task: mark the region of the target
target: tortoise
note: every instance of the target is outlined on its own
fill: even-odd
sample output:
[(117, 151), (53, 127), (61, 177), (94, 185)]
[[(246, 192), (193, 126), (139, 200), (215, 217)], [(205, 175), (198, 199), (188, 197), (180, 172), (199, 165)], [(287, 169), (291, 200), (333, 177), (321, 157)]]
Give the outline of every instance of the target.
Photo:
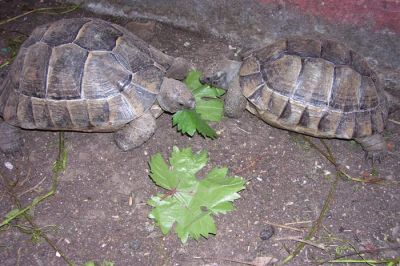
[(342, 44), (329, 40), (317, 40), (293, 37), (278, 41), (247, 53), (241, 62), (226, 60), (220, 63), (221, 70), (215, 74), (203, 78), (203, 82), (210, 83), (228, 90), (225, 101), (225, 114), (230, 117), (239, 117), (245, 108), (270, 125), (280, 128), (317, 137), (326, 138), (353, 139), (360, 143), (366, 152), (366, 157), (378, 162), (387, 152), (385, 142), (382, 136), (388, 113), (387, 100), (377, 76), (371, 69), (364, 58)]
[(14, 151), (20, 148), (21, 140), (18, 129), (53, 130), (91, 132), (114, 132), (116, 144), (123, 150), (128, 150), (139, 146), (149, 139), (155, 131), (155, 115), (151, 112), (157, 104), (164, 110), (172, 113), (181, 109), (194, 107), (194, 97), (184, 84), (174, 78), (182, 77), (182, 71), (187, 71), (188, 64), (181, 58), (172, 58), (146, 43), (131, 32), (120, 26), (103, 20), (92, 18), (75, 18), (61, 20), (38, 27), (23, 44), (0, 89), (0, 115), (3, 120), (0, 125), (0, 131), (3, 135), (0, 147), (3, 151)]

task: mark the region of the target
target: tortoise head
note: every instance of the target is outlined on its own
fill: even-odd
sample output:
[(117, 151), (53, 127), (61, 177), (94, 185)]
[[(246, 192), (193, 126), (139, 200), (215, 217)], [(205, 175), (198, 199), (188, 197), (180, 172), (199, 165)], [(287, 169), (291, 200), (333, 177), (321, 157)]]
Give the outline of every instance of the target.
[(215, 87), (221, 88), (226, 90), (229, 89), (231, 83), (235, 78), (238, 74), (241, 64), (242, 63), (237, 61), (226, 59), (224, 59), (216, 63), (217, 64), (211, 68), (213, 69), (207, 70), (203, 78), (201, 78), (201, 82)]
[(167, 112), (174, 113), (180, 110), (185, 109), (193, 109), (195, 106), (195, 101), (194, 97), (192, 93), (186, 86), (186, 85), (179, 81), (172, 79), (168, 78), (164, 78), (161, 87), (160, 92), (157, 96), (157, 100), (161, 108)]

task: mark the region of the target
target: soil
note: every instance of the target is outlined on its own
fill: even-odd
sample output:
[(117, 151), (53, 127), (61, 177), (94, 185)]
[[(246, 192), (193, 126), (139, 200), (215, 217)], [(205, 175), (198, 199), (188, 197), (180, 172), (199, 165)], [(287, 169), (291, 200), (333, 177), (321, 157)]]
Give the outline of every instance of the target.
[[(239, 119), (224, 118), (222, 122), (213, 125), (221, 136), (215, 140), (205, 139), (197, 135), (192, 138), (182, 135), (172, 126), (170, 114), (163, 114), (157, 121), (158, 127), (154, 136), (140, 148), (126, 152), (119, 150), (113, 140), (113, 134), (65, 132), (68, 155), (67, 168), (62, 174), (55, 194), (36, 206), (30, 213), (33, 220), (47, 236), (75, 265), (82, 265), (91, 259), (97, 262), (110, 261), (117, 265), (239, 265), (252, 262), (256, 257), (272, 257), (282, 262), (299, 243), (296, 239), (303, 239), (318, 217), (335, 177), (335, 168), (316, 150), (303, 140), (302, 135), (274, 128), (247, 112)], [(326, 140), (341, 168), (353, 177), (371, 182), (352, 181), (340, 177), (333, 199), (318, 231), (302, 251), (289, 265), (311, 265), (362, 249), (364, 258), (376, 259), (400, 257), (400, 195), (399, 190), (400, 174), (400, 125), (394, 121), (400, 121), (400, 111), (390, 114), (385, 135), (390, 151), (383, 162), (373, 166), (365, 160), (363, 149), (352, 141)], [(190, 240), (183, 245), (174, 233), (164, 236), (147, 216), (151, 208), (145, 203), (151, 196), (163, 191), (149, 179), (148, 162), (151, 156), (159, 152), (167, 159), (174, 145), (180, 147), (191, 147), (196, 152), (205, 149), (209, 152), (210, 162), (206, 169), (217, 166), (227, 166), (232, 174), (237, 174), (248, 180), (246, 189), (240, 193), (241, 198), (235, 201), (235, 211), (215, 218), (218, 230), (216, 235), (198, 241)], [(0, 172), (3, 177), (0, 182), (0, 213), (3, 217), (16, 206), (5, 184), (5, 180), (17, 182), (11, 191), (20, 198), (23, 206), (28, 205), (34, 198), (47, 192), (51, 186), (52, 168), (58, 152), (58, 132), (25, 131), (23, 133), (24, 146), (22, 152), (11, 155), (0, 153)], [(231, 55), (241, 47), (227, 41), (149, 21), (138, 31), (150, 44), (171, 55), (185, 57), (204, 71), (214, 61)], [(18, 229), (17, 225), (28, 226), (22, 217), (0, 231), (0, 265), (67, 265), (63, 258), (42, 238), (35, 242), (30, 235)], [(4, 62), (9, 56), (10, 41), (19, 36), (27, 37), (35, 26), (67, 17), (100, 16), (81, 10), (64, 14), (33, 13), (0, 26), (0, 59)], [(0, 4), (0, 20), (13, 17), (34, 8), (56, 6), (52, 1), (26, 1), (2, 0)], [(125, 26), (128, 21), (119, 18), (101, 17)], [(10, 67), (0, 69), (2, 80)], [(311, 140), (321, 146), (318, 139)]]

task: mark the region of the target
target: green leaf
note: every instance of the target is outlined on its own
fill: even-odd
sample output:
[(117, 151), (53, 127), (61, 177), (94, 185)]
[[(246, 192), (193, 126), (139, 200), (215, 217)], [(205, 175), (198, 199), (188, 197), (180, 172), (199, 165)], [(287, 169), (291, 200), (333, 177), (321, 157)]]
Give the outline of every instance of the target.
[(151, 159), (149, 163), (151, 168), (151, 171), (150, 176), (155, 183), (159, 186), (166, 189), (171, 189), (177, 185), (177, 178), (172, 175), (169, 171), (168, 166), (164, 161), (161, 155), (159, 154), (155, 154), (157, 155), (151, 157)]
[(191, 71), (190, 70), (186, 77), (184, 81), (184, 82), (191, 91), (195, 90), (204, 85), (200, 83), (201, 72), (194, 70)]
[(222, 120), (223, 114), (223, 106), (224, 104), (222, 100), (218, 99), (208, 99), (210, 100), (195, 101), (197, 102), (195, 111), (200, 114), (201, 118), (208, 121), (218, 122)]
[(197, 71), (190, 71), (187, 76), (187, 78), (183, 81), (192, 92), (195, 98), (196, 104), (195, 110), (200, 115), (202, 119), (209, 121), (213, 121), (217, 122), (221, 121), (223, 114), (223, 101), (219, 97), (223, 95), (225, 91), (221, 89), (209, 86), (210, 85), (201, 84), (199, 80), (201, 76), (201, 72)]
[(195, 110), (182, 110), (173, 115), (173, 126), (177, 125), (178, 131), (179, 131), (192, 137), (196, 131), (204, 137), (208, 137), (213, 139), (217, 137), (215, 130), (210, 127), (206, 121), (220, 122), (223, 116), (223, 102), (219, 97), (223, 95), (225, 91), (221, 89), (202, 84), (199, 81), (201, 73), (197, 71), (190, 71), (184, 81), (187, 86), (192, 92), (194, 96), (196, 104)]
[(209, 126), (200, 116), (196, 111), (192, 110), (181, 110), (174, 114), (172, 118), (173, 120), (173, 126), (177, 126), (179, 131), (192, 137), (196, 131), (204, 137), (208, 137), (212, 139), (216, 139), (217, 135), (216, 131)]
[(206, 175), (204, 179), (197, 179), (196, 174), (208, 163), (208, 157), (207, 152), (203, 151), (194, 154), (190, 148), (181, 149), (174, 147), (169, 161), (171, 166), (168, 166), (159, 153), (151, 157), (150, 164), (150, 176), (156, 184), (167, 189), (166, 193), (151, 197), (148, 203), (153, 208), (149, 215), (150, 218), (155, 220), (156, 225), (159, 226), (163, 234), (168, 234), (175, 224), (175, 231), (182, 242), (186, 242), (189, 238), (198, 239), (202, 236), (206, 238), (211, 234), (216, 234), (216, 226), (212, 216), (220, 213), (224, 214), (234, 209), (232, 202), (240, 197), (238, 192), (244, 188), (244, 180), (240, 177), (227, 177), (228, 168), (214, 168)]

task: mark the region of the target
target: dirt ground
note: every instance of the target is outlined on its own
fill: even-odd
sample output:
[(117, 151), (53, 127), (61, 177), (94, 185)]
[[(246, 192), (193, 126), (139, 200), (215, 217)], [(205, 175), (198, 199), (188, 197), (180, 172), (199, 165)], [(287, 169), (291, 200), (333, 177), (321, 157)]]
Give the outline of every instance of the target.
[[(214, 126), (221, 136), (214, 141), (197, 136), (190, 138), (182, 135), (172, 128), (171, 115), (163, 114), (158, 120), (158, 128), (154, 136), (140, 148), (127, 152), (120, 151), (113, 141), (112, 134), (65, 132), (68, 155), (67, 168), (61, 177), (56, 194), (40, 203), (30, 214), (50, 240), (74, 263), (81, 266), (90, 259), (97, 262), (110, 261), (117, 265), (246, 265), (258, 257), (270, 256), (282, 262), (305, 236), (318, 217), (335, 176), (335, 169), (321, 154), (303, 141), (301, 135), (274, 128), (247, 112), (239, 119), (225, 119)], [(400, 256), (400, 153), (400, 125), (394, 121), (400, 121), (400, 111), (391, 114), (385, 135), (390, 148), (389, 154), (383, 162), (373, 167), (364, 160), (364, 153), (360, 146), (351, 141), (326, 140), (341, 167), (351, 176), (365, 181), (379, 179), (378, 183), (352, 181), (341, 177), (331, 205), (318, 231), (302, 251), (289, 265), (313, 265), (359, 250), (364, 251), (363, 258), (388, 259)], [(240, 192), (241, 198), (235, 202), (235, 211), (215, 218), (218, 229), (216, 236), (184, 244), (173, 234), (164, 236), (147, 216), (150, 210), (146, 202), (151, 196), (161, 191), (148, 177), (148, 160), (159, 151), (166, 159), (174, 146), (191, 147), (195, 151), (207, 149), (211, 161), (208, 167), (227, 166), (234, 173), (248, 179), (246, 190)], [(58, 152), (58, 132), (23, 131), (24, 147), (21, 153), (10, 155), (0, 153), (0, 174), (9, 180), (18, 181), (13, 190), (25, 206), (34, 198), (47, 192), (51, 185), (52, 167)], [(240, 48), (237, 44), (151, 22), (137, 30), (141, 36), (154, 46), (171, 55), (187, 58), (203, 69), (219, 58), (230, 55)], [(44, 239), (34, 242), (29, 234), (23, 233), (17, 226), (28, 225), (22, 218), (0, 230), (0, 265), (66, 265), (66, 263)], [(0, 59), (4, 62), (10, 55), (8, 50), (12, 41), (19, 36), (24, 38), (38, 25), (66, 17), (99, 16), (80, 10), (65, 14), (34, 13), (0, 26)], [(53, 6), (52, 2), (2, 0), (0, 4), (0, 20), (18, 15), (33, 8)], [(0, 192), (0, 213), (3, 218), (15, 206), (1, 179)], [(129, 21), (107, 17), (102, 18), (124, 25)], [(4, 79), (9, 67), (0, 69), (0, 81)], [(272, 238), (264, 237), (271, 230), (274, 223)], [(134, 201), (129, 204), (130, 195)]]

